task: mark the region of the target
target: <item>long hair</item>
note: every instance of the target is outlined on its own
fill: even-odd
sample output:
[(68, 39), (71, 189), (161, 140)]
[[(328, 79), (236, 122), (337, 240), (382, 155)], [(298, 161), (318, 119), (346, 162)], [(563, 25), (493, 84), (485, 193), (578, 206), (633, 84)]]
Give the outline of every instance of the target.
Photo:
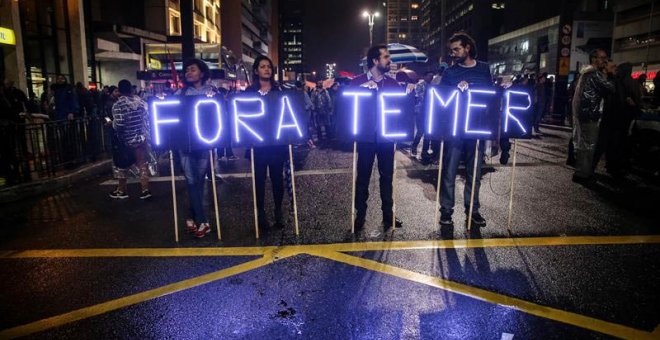
[(259, 67), (260, 62), (264, 60), (267, 60), (271, 67), (272, 73), (271, 71), (271, 76), (270, 81), (272, 86), (276, 88), (277, 84), (274, 79), (275, 73), (275, 68), (273, 63), (271, 59), (266, 56), (260, 55), (255, 60), (252, 67), (252, 83), (251, 87), (259, 87), (259, 80), (260, 82), (259, 76), (257, 73), (257, 71)]

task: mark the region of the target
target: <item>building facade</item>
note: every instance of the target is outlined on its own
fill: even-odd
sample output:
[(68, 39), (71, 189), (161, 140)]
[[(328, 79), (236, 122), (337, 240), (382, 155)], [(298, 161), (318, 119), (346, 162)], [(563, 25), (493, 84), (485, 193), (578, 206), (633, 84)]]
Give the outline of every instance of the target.
[(653, 81), (660, 70), (660, 1), (642, 0), (618, 1), (614, 6), (614, 27), (612, 37), (612, 58), (616, 63), (629, 62), (633, 64), (633, 77), (637, 78), (642, 74), (647, 74), (647, 82), (646, 86), (649, 91), (654, 90)]
[(3, 77), (14, 81), (19, 88), (27, 93), (32, 92), (38, 96), (45, 92), (50, 84), (54, 83), (58, 74), (64, 75), (70, 83), (80, 82), (86, 85), (88, 81), (87, 54), (83, 4), (83, 0), (26, 0), (22, 1), (0, 1), (0, 39), (6, 43), (0, 43), (3, 62), (0, 70)]
[(294, 78), (298, 75), (304, 73), (303, 59), (304, 55), (303, 30), (304, 4), (302, 0), (280, 0), (279, 5), (280, 67), (282, 79), (287, 79)]
[(223, 2), (221, 13), (221, 29), (224, 37), (223, 44), (236, 55), (238, 60), (249, 70), (257, 56), (262, 55), (269, 56), (275, 65), (279, 65), (279, 51), (278, 47), (279, 19), (277, 15), (278, 0), (227, 0)]
[(422, 19), (422, 11), (421, 0), (388, 0), (386, 4), (386, 43), (399, 43), (409, 45), (420, 48), (422, 43), (422, 29), (421, 25)]

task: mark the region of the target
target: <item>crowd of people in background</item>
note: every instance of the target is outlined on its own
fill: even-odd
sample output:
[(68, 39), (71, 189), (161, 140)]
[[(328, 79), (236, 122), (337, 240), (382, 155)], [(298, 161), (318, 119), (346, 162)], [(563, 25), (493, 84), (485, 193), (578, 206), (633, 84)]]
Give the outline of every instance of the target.
[[(440, 160), (440, 141), (425, 137), (424, 100), (428, 86), (436, 84), (451, 86), (472, 85), (495, 85), (520, 89), (531, 94), (534, 114), (533, 130), (538, 136), (543, 115), (553, 110), (554, 79), (546, 73), (518, 75), (505, 83), (492, 79), (488, 64), (476, 60), (476, 44), (467, 34), (456, 34), (448, 41), (453, 63), (423, 73), (418, 81), (388, 76), (390, 61), (386, 46), (373, 46), (367, 56), (369, 71), (353, 79), (321, 81), (315, 83), (298, 81), (279, 83), (274, 80), (274, 66), (268, 57), (258, 57), (254, 64), (251, 85), (245, 90), (263, 95), (271, 91), (293, 90), (302, 92), (309, 124), (307, 128), (307, 146), (312, 148), (335, 139), (336, 101), (341, 87), (347, 84), (357, 86), (374, 83), (376, 88), (409, 86), (415, 99), (415, 132), (409, 152), (411, 157), (425, 164), (445, 162), (442, 183), (441, 225), (452, 225), (455, 179), (459, 163), (464, 163), (468, 169), (464, 203), (470, 202), (471, 184), (475, 180), (474, 206), (468, 212), (476, 225), (485, 225), (485, 220), (479, 213), (479, 175), (472, 179), (473, 166), (480, 175), (486, 146), (482, 143), (476, 152), (474, 141), (453, 141), (445, 143), (445, 158)], [(115, 176), (119, 185), (109, 196), (115, 199), (128, 199), (127, 168), (134, 165), (138, 168), (141, 200), (150, 198), (148, 164), (151, 157), (147, 96), (197, 95), (229, 96), (238, 90), (212, 86), (209, 82), (210, 71), (206, 63), (196, 58), (185, 61), (181, 89), (168, 83), (155, 93), (141, 91), (127, 80), (99, 89), (87, 89), (80, 83), (71, 86), (63, 75), (58, 75), (55, 82), (37, 99), (33, 92), (27, 96), (6, 79), (0, 90), (0, 122), (20, 122), (22, 112), (42, 113), (54, 121), (69, 121), (84, 117), (98, 119), (112, 137)], [(569, 87), (568, 106), (571, 112), (569, 120), (573, 130), (567, 163), (575, 167), (574, 181), (585, 184), (594, 183), (594, 170), (601, 156), (605, 155), (607, 172), (616, 178), (622, 178), (629, 169), (629, 148), (627, 129), (642, 106), (641, 98), (645, 94), (645, 78), (631, 79), (632, 65), (628, 63), (614, 64), (604, 50), (598, 49), (590, 54), (590, 65), (583, 68)], [(378, 158), (384, 226), (399, 228), (403, 224), (392, 216), (391, 179), (393, 156), (392, 144), (358, 143), (358, 173), (356, 185), (356, 230), (364, 224), (369, 181), (374, 158)], [(286, 147), (257, 147), (245, 157), (254, 157), (258, 218), (260, 229), (270, 228), (264, 206), (265, 180), (267, 171), (273, 185), (274, 211), (274, 228), (283, 228), (282, 204), (285, 182), (291, 197), (290, 166)], [(179, 151), (177, 158), (186, 180), (190, 211), (185, 221), (188, 232), (203, 238), (211, 229), (203, 198), (206, 179), (218, 175), (209, 173), (209, 155), (207, 151)], [(2, 148), (2, 172), (11, 178), (16, 171), (12, 166), (11, 157), (13, 145), (5, 143)], [(492, 142), (501, 152), (499, 162), (507, 165), (510, 155), (510, 142), (506, 137)], [(236, 160), (232, 147), (212, 150), (216, 159)], [(660, 103), (660, 91), (655, 90), (656, 103)]]

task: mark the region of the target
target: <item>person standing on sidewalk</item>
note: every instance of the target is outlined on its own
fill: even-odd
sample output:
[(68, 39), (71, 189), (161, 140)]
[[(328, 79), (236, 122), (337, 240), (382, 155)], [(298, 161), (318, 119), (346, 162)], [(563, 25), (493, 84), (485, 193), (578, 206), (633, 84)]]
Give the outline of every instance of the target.
[[(147, 199), (152, 196), (149, 187), (148, 157), (150, 146), (149, 125), (147, 105), (140, 97), (133, 94), (130, 81), (124, 79), (119, 82), (118, 87), (121, 96), (113, 106), (112, 111), (113, 118), (112, 125), (117, 136), (117, 141), (124, 146), (123, 150), (126, 152), (132, 152), (139, 171), (141, 190), (140, 199)], [(110, 198), (123, 199), (128, 198), (127, 189), (127, 168), (118, 168), (115, 173), (119, 183), (117, 189), (110, 194)]]
[[(365, 222), (370, 179), (375, 156), (378, 161), (378, 167), (381, 199), (382, 203), (381, 207), (383, 216), (382, 224), (385, 231), (391, 227), (402, 228), (402, 223), (397, 218), (392, 227), (393, 207), (393, 186), (394, 142), (357, 142), (357, 170), (355, 203), (356, 217), (354, 226), (356, 231), (362, 230)], [(376, 89), (380, 91), (399, 87), (399, 82), (385, 74), (390, 70), (391, 59), (387, 47), (383, 45), (376, 45), (369, 48), (367, 55), (367, 63), (368, 69), (367, 73), (358, 76), (351, 81), (351, 86), (358, 86)], [(376, 131), (374, 126), (374, 139), (376, 136)]]
[[(209, 169), (210, 162), (208, 150), (180, 150), (179, 153), (181, 165), (186, 179), (189, 202), (189, 215), (186, 221), (186, 228), (188, 232), (194, 233), (196, 237), (201, 238), (210, 233), (211, 229), (206, 209), (204, 203), (204, 195), (205, 177)], [(185, 61), (183, 67), (185, 73), (184, 78), (184, 88), (177, 91), (174, 95), (195, 96), (213, 96), (217, 93), (213, 86), (206, 84), (210, 76), (210, 71), (206, 63), (202, 60), (193, 58)]]
[(608, 80), (606, 70), (608, 55), (603, 49), (596, 49), (589, 54), (590, 64), (581, 70), (572, 105), (573, 123), (573, 140), (576, 157), (576, 168), (572, 181), (583, 184), (593, 184), (595, 181), (593, 177), (594, 171), (593, 161), (599, 134), (599, 122), (603, 113), (604, 97), (615, 92), (615, 84)]
[[(473, 180), (475, 189), (472, 216), (472, 223), (476, 226), (485, 226), (486, 222), (479, 212), (480, 205), (479, 196), (481, 173), (485, 143), (480, 143), (476, 163), (476, 177), (473, 178), (475, 162), (476, 140), (451, 140), (446, 142), (447, 150), (444, 156), (443, 163), (444, 169), (441, 180), (441, 214), (440, 225), (453, 225), (452, 217), (455, 203), (455, 183), (460, 161), (464, 162), (466, 166), (466, 180), (464, 188), (464, 205), (466, 216), (468, 216)], [(449, 40), (450, 53), (455, 63), (444, 72), (441, 84), (465, 90), (469, 87), (477, 86), (490, 87), (492, 83), (489, 65), (484, 62), (477, 61), (477, 46), (472, 37), (462, 31), (451, 36)]]

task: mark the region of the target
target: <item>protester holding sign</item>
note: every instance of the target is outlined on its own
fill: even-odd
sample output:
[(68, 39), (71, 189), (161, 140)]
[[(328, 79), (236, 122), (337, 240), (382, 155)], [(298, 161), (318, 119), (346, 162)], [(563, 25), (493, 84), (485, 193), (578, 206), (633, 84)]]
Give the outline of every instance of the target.
[[(274, 213), (275, 222), (273, 227), (278, 229), (283, 228), (282, 202), (284, 193), (283, 178), (284, 165), (287, 158), (287, 145), (273, 145), (271, 146), (254, 147), (255, 184), (257, 208), (260, 229), (264, 230), (269, 228), (264, 207), (266, 170), (268, 170), (271, 181), (275, 208)], [(260, 56), (255, 59), (253, 66), (252, 84), (245, 92), (257, 93), (265, 98), (270, 92), (281, 92), (279, 85), (274, 81), (274, 67), (272, 62), (267, 56)], [(271, 110), (265, 110), (269, 113), (274, 112)]]
[[(479, 193), (482, 161), (485, 143), (481, 143), (478, 152), (476, 166), (476, 175), (473, 179), (475, 163), (476, 140), (464, 138), (457, 138), (446, 141), (448, 149), (443, 158), (443, 164), (444, 170), (441, 181), (441, 211), (440, 225), (453, 225), (452, 217), (455, 201), (455, 181), (460, 160), (464, 161), (467, 171), (464, 193), (464, 202), (466, 215), (469, 215), (469, 208), (472, 186), (472, 182), (475, 181), (472, 217), (472, 222), (478, 226), (485, 226), (486, 222), (479, 212)], [(457, 87), (463, 91), (475, 86), (488, 87), (492, 85), (492, 79), (488, 63), (476, 61), (477, 49), (474, 39), (464, 32), (458, 32), (451, 36), (449, 40), (450, 55), (454, 60), (454, 65), (445, 70), (442, 78), (441, 85)]]
[[(185, 150), (181, 149), (179, 153), (181, 165), (183, 169), (187, 185), (189, 201), (189, 216), (186, 220), (186, 227), (188, 232), (193, 233), (199, 238), (203, 237), (210, 232), (211, 228), (206, 210), (204, 206), (204, 200), (203, 196), (205, 181), (205, 176), (208, 171), (210, 159), (208, 150)], [(204, 61), (197, 59), (190, 59), (184, 62), (183, 67), (185, 71), (184, 84), (184, 88), (177, 91), (174, 95), (189, 96), (213, 96), (217, 93), (214, 88), (206, 83), (210, 76), (210, 72), (208, 67)]]
[[(393, 178), (394, 156), (394, 143), (385, 141), (379, 141), (374, 137), (374, 142), (357, 142), (357, 149), (358, 156), (355, 201), (356, 216), (355, 221), (355, 230), (361, 230), (365, 222), (367, 206), (367, 201), (369, 194), (368, 190), (374, 158), (377, 157), (378, 163), (380, 190), (382, 203), (383, 223), (384, 229), (389, 229), (394, 224), (394, 228), (402, 228), (402, 223), (397, 219), (393, 222)], [(376, 89), (380, 92), (385, 89), (400, 88), (396, 80), (386, 75), (390, 68), (391, 60), (386, 45), (374, 45), (367, 51), (367, 65), (369, 69), (366, 73), (354, 78), (350, 85)], [(375, 137), (377, 132), (375, 127), (373, 133)]]

